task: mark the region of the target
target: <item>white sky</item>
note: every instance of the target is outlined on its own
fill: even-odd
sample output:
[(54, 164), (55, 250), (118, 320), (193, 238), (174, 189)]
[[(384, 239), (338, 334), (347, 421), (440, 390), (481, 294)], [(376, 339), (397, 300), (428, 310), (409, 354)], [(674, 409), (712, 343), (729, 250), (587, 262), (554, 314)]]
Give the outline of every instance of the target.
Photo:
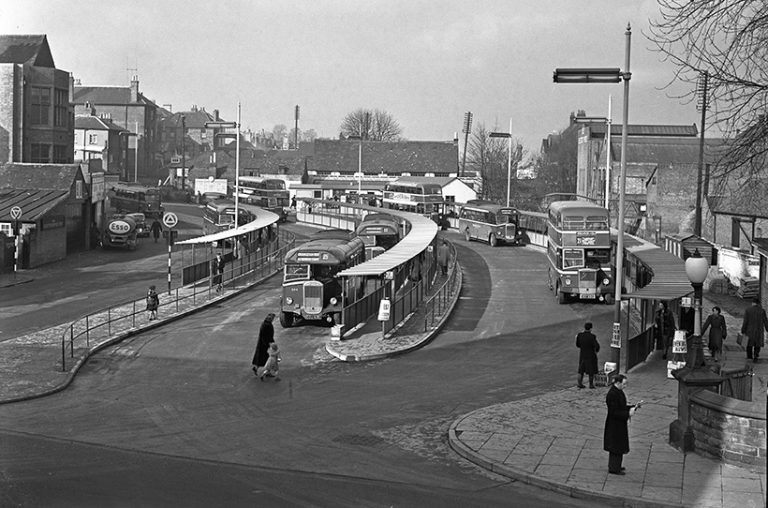
[(342, 117), (358, 107), (387, 110), (402, 125), (404, 137), (414, 140), (450, 140), (461, 129), (464, 112), (472, 110), (475, 123), (507, 132), (511, 117), (514, 135), (535, 151), (548, 133), (566, 128), (570, 112), (584, 108), (589, 116), (606, 116), (609, 95), (613, 96), (613, 121), (621, 123), (623, 85), (554, 85), (551, 72), (557, 67), (624, 67), (626, 22), (632, 23), (630, 123), (693, 124), (699, 120), (693, 104), (683, 105), (663, 88), (672, 77), (673, 67), (661, 61), (643, 34), (659, 8), (654, 0), (471, 0), (295, 0), (291, 2), (252, 0), (221, 0), (217, 2), (189, 0), (0, 0), (0, 34), (47, 34), (56, 67), (70, 72), (85, 85), (127, 85), (136, 66), (142, 93), (159, 105), (172, 104), (174, 111), (190, 110), (192, 104), (220, 111), (225, 120), (234, 120), (238, 100), (242, 103), (242, 126), (270, 130), (278, 122), (293, 128), (294, 105), (301, 105), (300, 129), (313, 128), (321, 137), (337, 137)]

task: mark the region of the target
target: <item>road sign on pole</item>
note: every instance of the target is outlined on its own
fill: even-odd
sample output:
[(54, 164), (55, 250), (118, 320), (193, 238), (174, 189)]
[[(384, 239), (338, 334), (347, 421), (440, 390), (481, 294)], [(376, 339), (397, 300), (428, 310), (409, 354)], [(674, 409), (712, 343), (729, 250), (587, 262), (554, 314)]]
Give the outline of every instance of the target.
[(171, 228), (175, 227), (178, 223), (178, 218), (175, 213), (170, 212), (166, 212), (163, 216), (162, 219), (163, 223), (169, 228)]
[(18, 220), (22, 215), (22, 209), (18, 206), (13, 206), (10, 210), (10, 215), (13, 220)]

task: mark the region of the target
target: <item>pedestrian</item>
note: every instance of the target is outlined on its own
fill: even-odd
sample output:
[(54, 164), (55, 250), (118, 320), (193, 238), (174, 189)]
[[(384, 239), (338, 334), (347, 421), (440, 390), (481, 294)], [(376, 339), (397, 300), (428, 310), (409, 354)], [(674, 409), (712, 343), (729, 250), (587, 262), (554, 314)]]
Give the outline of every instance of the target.
[(764, 339), (763, 330), (768, 331), (768, 318), (764, 309), (761, 307), (759, 298), (755, 298), (750, 306), (745, 312), (741, 329), (741, 333), (746, 336), (747, 340), (746, 351), (747, 359), (753, 359), (753, 363), (758, 363), (759, 355), (760, 351), (764, 344)]
[(627, 385), (627, 376), (620, 374), (614, 377), (611, 387), (606, 396), (607, 414), (604, 432), (604, 450), (609, 452), (609, 458), (608, 469), (610, 474), (625, 475), (625, 469), (622, 465), (623, 455), (629, 453), (628, 421), (642, 405), (642, 400), (634, 405), (628, 405), (624, 391)]
[(723, 343), (727, 335), (727, 331), (724, 316), (721, 315), (721, 310), (718, 306), (712, 307), (712, 312), (706, 319), (701, 332), (703, 337), (709, 327), (709, 336), (708, 347), (713, 358), (719, 363), (722, 355)]
[(151, 285), (148, 290), (146, 298), (146, 309), (149, 314), (149, 321), (157, 319), (157, 312), (159, 305), (159, 296), (156, 290), (156, 285)]
[(264, 366), (264, 369), (262, 373), (259, 377), (262, 382), (265, 377), (274, 377), (276, 381), (279, 381), (279, 363), (281, 359), (278, 346), (276, 342), (272, 342), (268, 350), (268, 358)]
[(162, 228), (161, 224), (159, 220), (155, 219), (152, 224), (150, 228), (152, 234), (154, 239), (154, 241), (156, 244), (160, 236), (162, 229)]
[(274, 327), (272, 323), (275, 315), (274, 313), (268, 313), (260, 327), (256, 348), (252, 360), (252, 369), (254, 374), (258, 376), (258, 368), (265, 366), (269, 357), (269, 348), (272, 343), (274, 343)]
[(440, 244), (437, 249), (437, 262), (440, 267), (442, 275), (447, 275), (448, 271), (449, 255), (449, 247), (446, 240), (442, 240)]
[(591, 322), (584, 323), (584, 330), (576, 335), (576, 347), (580, 349), (579, 358), (577, 385), (579, 389), (584, 389), (583, 378), (585, 372), (588, 376), (590, 389), (595, 389), (594, 378), (598, 371), (598, 358), (597, 353), (601, 350), (596, 337), (591, 331), (593, 326)]
[(225, 262), (221, 253), (222, 252), (217, 252), (216, 256), (211, 262), (212, 284), (216, 286), (216, 293), (220, 292), (222, 289), (222, 278), (224, 271), (225, 266)]
[(675, 323), (673, 313), (668, 309), (668, 305), (666, 301), (662, 301), (659, 305), (655, 318), (655, 334), (657, 342), (657, 349), (660, 345), (663, 350), (663, 359), (667, 358), (668, 351), (671, 345), (675, 329)]

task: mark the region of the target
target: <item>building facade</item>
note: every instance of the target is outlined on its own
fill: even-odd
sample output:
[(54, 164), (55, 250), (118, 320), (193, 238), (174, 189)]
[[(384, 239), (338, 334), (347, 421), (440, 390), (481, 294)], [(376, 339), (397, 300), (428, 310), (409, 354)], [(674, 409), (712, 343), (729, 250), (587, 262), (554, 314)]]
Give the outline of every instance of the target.
[[(105, 116), (100, 117), (90, 114), (77, 114), (75, 118), (75, 129), (74, 162), (90, 162), (99, 159), (102, 172), (124, 174), (128, 165), (128, 137), (123, 135), (126, 131)], [(89, 167), (93, 167), (92, 163)]]
[(45, 35), (0, 35), (0, 162), (58, 163), (64, 164), (73, 162), (74, 128), (74, 116), (71, 101), (69, 73), (56, 68)]

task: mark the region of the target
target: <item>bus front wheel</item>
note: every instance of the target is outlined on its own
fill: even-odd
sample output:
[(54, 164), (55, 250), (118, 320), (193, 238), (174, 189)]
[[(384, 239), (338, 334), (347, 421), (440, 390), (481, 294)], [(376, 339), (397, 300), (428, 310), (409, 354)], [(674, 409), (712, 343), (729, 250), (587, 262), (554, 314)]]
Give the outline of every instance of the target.
[(283, 328), (289, 328), (293, 326), (295, 317), (293, 313), (289, 312), (282, 312), (280, 316), (280, 323)]
[(555, 290), (555, 294), (558, 304), (565, 304), (567, 301), (567, 296), (561, 289), (560, 285), (556, 283)]
[(465, 239), (467, 242), (471, 241), (471, 237), (470, 232), (468, 227), (464, 232)]
[(498, 241), (496, 236), (492, 234), (489, 237), (489, 243), (491, 247), (497, 247), (498, 245)]

